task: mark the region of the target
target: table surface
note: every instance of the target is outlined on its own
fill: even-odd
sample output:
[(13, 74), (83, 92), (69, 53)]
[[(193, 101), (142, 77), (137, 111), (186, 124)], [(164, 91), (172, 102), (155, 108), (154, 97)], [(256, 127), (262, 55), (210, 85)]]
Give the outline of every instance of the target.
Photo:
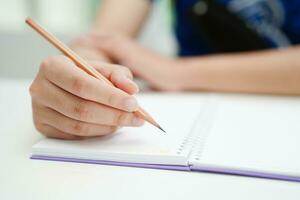
[(206, 199), (250, 199), (270, 199), (274, 200), (279, 199), (300, 199), (300, 184), (298, 183), (234, 176), (203, 173), (173, 171), (111, 166), (32, 160), (29, 159), (31, 146), (42, 137), (34, 128), (32, 123), (30, 99), (28, 92), (30, 81), (12, 80), (0, 79), (0, 132), (1, 136), (0, 145), (1, 150), (0, 153), (0, 200), (13, 199), (31, 199), (29, 200), (54, 199), (97, 199), (193, 199), (197, 198)]

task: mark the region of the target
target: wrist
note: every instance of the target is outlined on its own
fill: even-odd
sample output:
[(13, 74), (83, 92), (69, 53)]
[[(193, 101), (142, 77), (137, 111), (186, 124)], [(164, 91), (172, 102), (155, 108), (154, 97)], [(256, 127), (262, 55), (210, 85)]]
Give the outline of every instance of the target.
[(194, 75), (193, 74), (191, 71), (191, 67), (189, 63), (185, 58), (177, 58), (173, 66), (174, 68), (173, 79), (174, 77), (174, 82), (176, 82), (176, 87), (177, 87), (179, 91), (190, 90), (192, 89), (191, 84), (191, 82), (193, 82)]
[(182, 90), (206, 90), (208, 85), (207, 85), (212, 79), (212, 75), (211, 77), (212, 71), (212, 64), (216, 61), (212, 61), (210, 57), (197, 58), (193, 58), (191, 57), (189, 58), (181, 58), (177, 59), (176, 66), (177, 70), (178, 78), (177, 77), (179, 83), (178, 87)]
[(178, 61), (178, 59), (170, 59), (166, 65), (165, 64), (166, 67), (160, 69), (157, 71), (163, 70), (163, 74), (162, 83), (164, 90), (171, 91), (181, 91), (185, 90), (184, 78), (183, 73), (185, 73), (184, 68)]

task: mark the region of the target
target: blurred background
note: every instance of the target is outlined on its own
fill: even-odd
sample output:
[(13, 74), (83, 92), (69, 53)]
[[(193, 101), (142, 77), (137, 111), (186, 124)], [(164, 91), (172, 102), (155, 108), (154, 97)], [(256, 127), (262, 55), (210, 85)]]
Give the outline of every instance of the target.
[[(38, 69), (40, 63), (45, 57), (59, 53), (55, 49), (29, 28), (24, 22), (25, 18), (29, 16), (35, 19), (47, 29), (56, 35), (62, 40), (67, 42), (77, 35), (88, 31), (96, 13), (98, 7), (101, 6), (101, 0), (0, 0), (0, 78), (27, 79), (33, 78)], [(177, 51), (175, 39), (172, 34), (172, 23), (169, 0), (159, 0), (154, 3), (153, 9), (146, 24), (138, 39), (146, 46), (167, 55), (174, 55)], [(159, 29), (159, 35), (157, 32)]]

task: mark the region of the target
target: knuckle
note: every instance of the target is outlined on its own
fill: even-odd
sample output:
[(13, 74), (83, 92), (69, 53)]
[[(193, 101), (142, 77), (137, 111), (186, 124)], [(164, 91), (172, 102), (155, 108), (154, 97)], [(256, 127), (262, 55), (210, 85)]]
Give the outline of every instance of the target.
[(82, 121), (84, 121), (88, 119), (90, 114), (89, 109), (89, 107), (88, 102), (87, 102), (83, 100), (78, 100), (80, 101), (76, 103), (73, 108), (73, 112), (78, 119)]
[(116, 75), (118, 75), (116, 74), (121, 75), (119, 74), (124, 75), (128, 78), (132, 79), (133, 76), (132, 73), (128, 67), (120, 65), (115, 65), (114, 68), (114, 74)]
[(46, 71), (49, 66), (51, 62), (52, 58), (48, 58), (44, 60), (43, 60), (40, 65), (40, 71)]
[(38, 131), (42, 134), (45, 135), (46, 134), (44, 130), (44, 125), (41, 123), (35, 121), (34, 124), (35, 127), (37, 131)]
[(107, 127), (103, 130), (101, 135), (105, 135), (112, 134), (112, 133), (117, 132), (115, 131), (119, 128), (116, 126), (109, 126)]
[(121, 70), (119, 69), (123, 70), (121, 71), (126, 70), (126, 67), (122, 65), (118, 64), (112, 64), (111, 66), (118, 70)]
[(53, 56), (48, 58), (47, 58), (41, 62), (40, 66), (39, 67), (39, 74), (43, 76), (45, 76), (50, 72), (51, 72), (50, 70), (56, 65), (52, 64), (55, 62), (55, 57)]
[(126, 68), (126, 72), (125, 72), (128, 77), (132, 79), (133, 77), (133, 75), (131, 71), (126, 67), (124, 68)]
[(35, 96), (36, 96), (37, 92), (38, 94), (39, 88), (39, 84), (36, 83), (36, 81), (32, 81), (34, 82), (30, 85), (29, 90), (29, 92), (32, 97)]
[(84, 81), (78, 76), (74, 76), (71, 81), (71, 85), (72, 89), (77, 95), (81, 96), (83, 93), (85, 86), (85, 81)]
[(40, 65), (40, 70), (42, 71), (46, 71), (51, 67), (52, 67), (53, 64), (57, 62), (57, 59), (62, 55), (57, 55), (59, 56), (51, 56), (43, 60)]
[(34, 124), (35, 125), (38, 123), (41, 118), (40, 113), (37, 108), (36, 104), (34, 103), (32, 103), (32, 116)]
[(69, 60), (69, 58), (63, 55), (56, 55), (52, 57), (50, 57), (50, 60), (53, 62), (63, 62)]
[(114, 125), (125, 125), (126, 123), (125, 124), (126, 120), (126, 116), (125, 112), (119, 111), (118, 110), (115, 114), (114, 119)]
[(112, 106), (116, 105), (117, 99), (117, 95), (115, 93), (112, 93), (108, 94), (108, 101), (107, 99), (108, 102), (107, 103), (111, 106)]
[(69, 59), (66, 56), (62, 55), (54, 55), (56, 56), (51, 56), (42, 61), (40, 65), (40, 70), (43, 71), (47, 72), (48, 70), (54, 68), (52, 67), (58, 66), (55, 64), (63, 62)]
[(122, 65), (122, 70), (127, 73), (131, 73), (131, 72), (127, 67), (123, 66)]
[(117, 131), (118, 127), (116, 126), (111, 126), (109, 129), (109, 133), (113, 133)]
[(29, 91), (30, 97), (31, 95), (32, 100), (37, 100), (41, 98), (45, 95), (45, 90), (47, 86), (46, 81), (47, 83), (47, 80), (41, 79), (37, 77), (31, 84), (28, 89)]
[(77, 135), (86, 136), (88, 135), (88, 131), (89, 131), (87, 126), (82, 122), (78, 121), (77, 121), (75, 122), (74, 122), (72, 126), (72, 130), (73, 132), (79, 134)]
[(119, 65), (120, 66), (118, 66), (123, 73), (127, 74), (131, 74), (131, 72), (127, 67)]
[(109, 76), (110, 72), (107, 66), (109, 65), (106, 63), (105, 63), (98, 61), (89, 61), (89, 64), (90, 62), (92, 66), (103, 75), (107, 77)]

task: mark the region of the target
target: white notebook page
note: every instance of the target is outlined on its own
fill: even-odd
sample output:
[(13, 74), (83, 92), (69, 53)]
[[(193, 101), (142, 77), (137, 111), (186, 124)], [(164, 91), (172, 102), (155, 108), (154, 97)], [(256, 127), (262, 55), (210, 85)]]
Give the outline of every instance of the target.
[(188, 94), (184, 95), (176, 94), (166, 94), (162, 95), (148, 94), (138, 96), (139, 104), (152, 115), (166, 131), (167, 133), (162, 132), (156, 128), (148, 124), (140, 128), (125, 128), (121, 129), (116, 133), (108, 136), (79, 141), (70, 141), (50, 139), (44, 139), (33, 146), (33, 154), (40, 155), (64, 157), (115, 161), (144, 163), (161, 164), (173, 164), (186, 165), (188, 157), (189, 149), (180, 147), (191, 130), (191, 128), (208, 98), (207, 94), (200, 95)]
[(229, 96), (219, 96), (217, 99), (219, 103), (215, 118), (205, 140), (198, 161), (194, 156), (190, 163), (197, 165), (206, 165), (229, 168), (251, 170), (274, 173), (280, 173), (290, 175), (300, 175), (300, 158), (299, 154), (300, 136), (300, 103), (299, 98), (287, 97), (268, 97), (234, 96), (233, 98)]

